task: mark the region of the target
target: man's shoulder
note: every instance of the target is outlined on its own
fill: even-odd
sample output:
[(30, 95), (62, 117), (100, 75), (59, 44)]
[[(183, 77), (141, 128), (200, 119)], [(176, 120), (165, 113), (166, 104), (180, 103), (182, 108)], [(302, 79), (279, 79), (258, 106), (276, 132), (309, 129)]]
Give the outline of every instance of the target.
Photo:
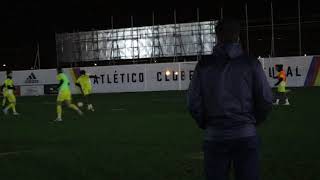
[(212, 54), (210, 55), (206, 55), (202, 56), (200, 60), (198, 62), (198, 66), (201, 67), (215, 64), (216, 60), (219, 58), (217, 54)]
[(254, 63), (259, 63), (260, 61), (255, 57), (251, 55), (246, 54), (248, 53), (244, 53), (235, 58), (233, 59), (238, 59), (243, 61), (241, 62)]
[[(228, 57), (222, 56), (219, 54), (213, 53), (213, 54), (205, 56), (201, 56), (203, 57), (199, 60), (198, 64), (200, 67), (213, 65), (217, 63), (215, 62), (224, 58), (226, 59)], [(235, 61), (246, 64), (255, 66), (256, 65), (260, 64), (260, 61), (255, 57), (248, 55), (245, 53), (241, 55), (231, 60), (231, 61)]]
[(237, 58), (238, 61), (235, 62), (239, 62), (237, 64), (239, 63), (247, 67), (254, 68), (254, 69), (260, 65), (261, 65), (261, 63), (256, 57), (249, 55), (247, 55), (246, 53), (238, 57)]

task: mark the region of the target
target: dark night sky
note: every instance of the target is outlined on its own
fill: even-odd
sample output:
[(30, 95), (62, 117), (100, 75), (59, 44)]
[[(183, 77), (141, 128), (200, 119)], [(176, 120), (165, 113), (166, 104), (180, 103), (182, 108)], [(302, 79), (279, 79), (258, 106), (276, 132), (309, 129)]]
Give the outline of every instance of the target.
[[(244, 21), (245, 20), (244, 1), (209, 1), (215, 6), (198, 2), (191, 4), (186, 1), (182, 4), (191, 6), (189, 7), (180, 7), (175, 4), (169, 4), (173, 7), (159, 7), (156, 1), (150, 1), (149, 8), (140, 6), (144, 3), (140, 3), (138, 8), (136, 4), (131, 6), (121, 7), (120, 4), (116, 6), (108, 1), (87, 1), (86, 2), (76, 1), (72, 2), (68, 1), (60, 2), (56, 1), (39, 3), (27, 1), (21, 2), (2, 3), (0, 7), (0, 16), (1, 20), (0, 35), (1, 40), (0, 47), (0, 64), (5, 63), (15, 69), (19, 69), (32, 66), (35, 53), (36, 42), (39, 41), (42, 67), (47, 68), (53, 67), (56, 63), (55, 46), (55, 42), (54, 37), (55, 33), (70, 32), (77, 30), (82, 31), (97, 29), (108, 29), (111, 27), (110, 18), (113, 14), (115, 28), (126, 27), (130, 27), (130, 16), (134, 15), (134, 25), (139, 26), (152, 25), (152, 11), (155, 11), (156, 19), (156, 23), (161, 24), (168, 24), (173, 23), (173, 10), (177, 9), (177, 19), (179, 23), (190, 22), (196, 21), (196, 7), (200, 8), (201, 21), (220, 19), (220, 8), (224, 7), (224, 16), (228, 16), (237, 17)], [(298, 28), (297, 24), (298, 20), (297, 0), (293, 0), (288, 3), (277, 1), (274, 2), (274, 12), (275, 24), (281, 24), (294, 23), (291, 25), (280, 25), (275, 27), (276, 41), (276, 55), (282, 56), (297, 55), (298, 51)], [(270, 4), (265, 0), (257, 0), (255, 1), (248, 1), (248, 8), (250, 31), (250, 45), (254, 55), (260, 55), (264, 56), (268, 55), (270, 47), (271, 27), (258, 25), (270, 25)], [(305, 2), (301, 1), (302, 28), (303, 52), (309, 54), (320, 54), (320, 48), (317, 47), (320, 43), (320, 11), (316, 1), (311, 1)]]

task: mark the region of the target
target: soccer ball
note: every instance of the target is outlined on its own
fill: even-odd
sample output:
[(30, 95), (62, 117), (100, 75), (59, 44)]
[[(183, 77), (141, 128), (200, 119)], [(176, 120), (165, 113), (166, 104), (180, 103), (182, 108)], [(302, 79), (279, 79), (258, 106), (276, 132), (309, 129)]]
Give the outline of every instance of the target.
[(78, 107), (82, 107), (83, 105), (83, 103), (81, 102), (79, 102), (77, 103)]

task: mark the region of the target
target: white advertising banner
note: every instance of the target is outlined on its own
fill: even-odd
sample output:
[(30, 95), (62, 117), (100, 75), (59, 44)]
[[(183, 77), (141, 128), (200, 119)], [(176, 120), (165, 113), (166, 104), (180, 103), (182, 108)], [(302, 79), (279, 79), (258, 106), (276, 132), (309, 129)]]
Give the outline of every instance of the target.
[(55, 84), (57, 83), (56, 78), (56, 70), (54, 69), (46, 69), (44, 70), (35, 70), (17, 71), (13, 71), (13, 78), (15, 85), (34, 85), (34, 86), (38, 85), (51, 84)]
[(42, 84), (41, 86), (39, 85), (37, 86), (21, 86), (20, 89), (20, 95), (23, 96), (39, 96), (44, 95), (44, 87)]
[[(92, 76), (91, 80), (93, 87), (93, 92), (96, 93), (119, 92), (128, 92), (151, 91), (183, 90), (186, 90), (192, 76), (196, 63), (186, 63), (189, 65), (182, 65), (185, 63), (164, 63), (154, 64), (132, 65), (115, 66), (95, 67), (85, 67), (80, 69), (86, 70), (86, 72)], [(71, 77), (73, 84), (79, 74), (80, 68), (72, 68), (74, 69), (66, 69), (65, 72)], [(78, 93), (80, 92), (75, 86), (71, 86), (74, 93)]]
[(271, 86), (275, 86), (274, 85), (277, 81), (276, 77), (277, 73), (275, 66), (277, 64), (282, 64), (287, 75), (287, 86), (290, 87), (299, 87), (304, 86), (311, 66), (312, 61), (315, 61), (314, 57), (308, 56), (305, 56), (301, 57), (293, 57), (287, 58), (289, 57), (269, 58), (264, 58), (263, 61), (264, 68), (269, 82)]
[[(93, 88), (93, 93), (129, 92), (152, 91), (185, 90), (188, 88), (195, 67), (197, 62), (168, 63), (146, 64), (131, 65), (111, 66), (86, 67), (80, 68), (66, 68), (64, 71), (70, 79), (70, 84), (72, 93), (80, 93), (79, 89), (74, 84), (79, 74), (80, 70), (85, 69), (91, 76), (91, 80)], [(272, 87), (277, 82), (276, 77), (277, 73), (275, 69), (275, 64), (283, 64), (287, 74), (288, 86), (291, 87), (314, 86), (320, 86), (320, 57), (314, 56), (290, 57), (268, 58), (260, 59), (263, 65), (266, 75)], [(31, 95), (54, 94), (56, 93), (56, 86), (58, 83), (56, 79), (56, 69), (48, 69), (46, 70), (38, 70), (16, 71), (13, 72), (13, 79), (16, 86), (20, 86), (21, 95)], [(5, 78), (5, 72), (0, 72), (0, 80), (3, 82)]]
[[(144, 91), (146, 88), (146, 78), (145, 65), (124, 65), (122, 66), (113, 66), (89, 67), (81, 68), (82, 69), (86, 70), (86, 72), (92, 76), (91, 80), (93, 88), (93, 93), (120, 92), (131, 92)], [(80, 68), (76, 68), (72, 69), (69, 69), (70, 76), (74, 77), (73, 83), (79, 75)]]

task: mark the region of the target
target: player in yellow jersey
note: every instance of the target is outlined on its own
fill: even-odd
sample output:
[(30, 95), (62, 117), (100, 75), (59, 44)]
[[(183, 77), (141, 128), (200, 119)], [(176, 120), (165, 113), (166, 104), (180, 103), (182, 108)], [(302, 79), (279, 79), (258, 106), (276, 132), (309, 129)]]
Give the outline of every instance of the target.
[(277, 64), (275, 67), (278, 72), (277, 76), (278, 82), (274, 85), (277, 87), (276, 102), (272, 104), (277, 105), (279, 105), (280, 99), (285, 100), (285, 103), (282, 105), (290, 105), (289, 100), (286, 94), (287, 93), (286, 86), (287, 81), (287, 77), (282, 64)]
[(8, 114), (8, 110), (11, 109), (12, 109), (13, 113), (13, 115), (19, 115), (16, 110), (16, 98), (14, 94), (15, 86), (14, 88), (14, 83), (12, 79), (12, 71), (7, 71), (7, 78), (4, 82), (4, 83), (1, 88), (4, 95), (3, 106), (5, 106), (5, 101), (7, 100), (9, 104), (3, 109), (4, 114)]
[(62, 121), (62, 105), (64, 101), (68, 107), (78, 112), (79, 116), (80, 115), (84, 114), (82, 112), (76, 105), (72, 104), (71, 91), (69, 85), (70, 87), (70, 83), (68, 78), (63, 72), (62, 68), (58, 68), (57, 71), (57, 79), (59, 82), (58, 87), (59, 93), (57, 99), (57, 117), (56, 121)]
[(80, 72), (80, 76), (77, 80), (76, 82), (76, 86), (78, 86), (80, 88), (81, 92), (85, 99), (87, 104), (87, 109), (91, 111), (94, 111), (93, 105), (89, 103), (89, 95), (90, 95), (92, 91), (92, 87), (90, 77), (86, 72), (85, 70), (81, 70)]

